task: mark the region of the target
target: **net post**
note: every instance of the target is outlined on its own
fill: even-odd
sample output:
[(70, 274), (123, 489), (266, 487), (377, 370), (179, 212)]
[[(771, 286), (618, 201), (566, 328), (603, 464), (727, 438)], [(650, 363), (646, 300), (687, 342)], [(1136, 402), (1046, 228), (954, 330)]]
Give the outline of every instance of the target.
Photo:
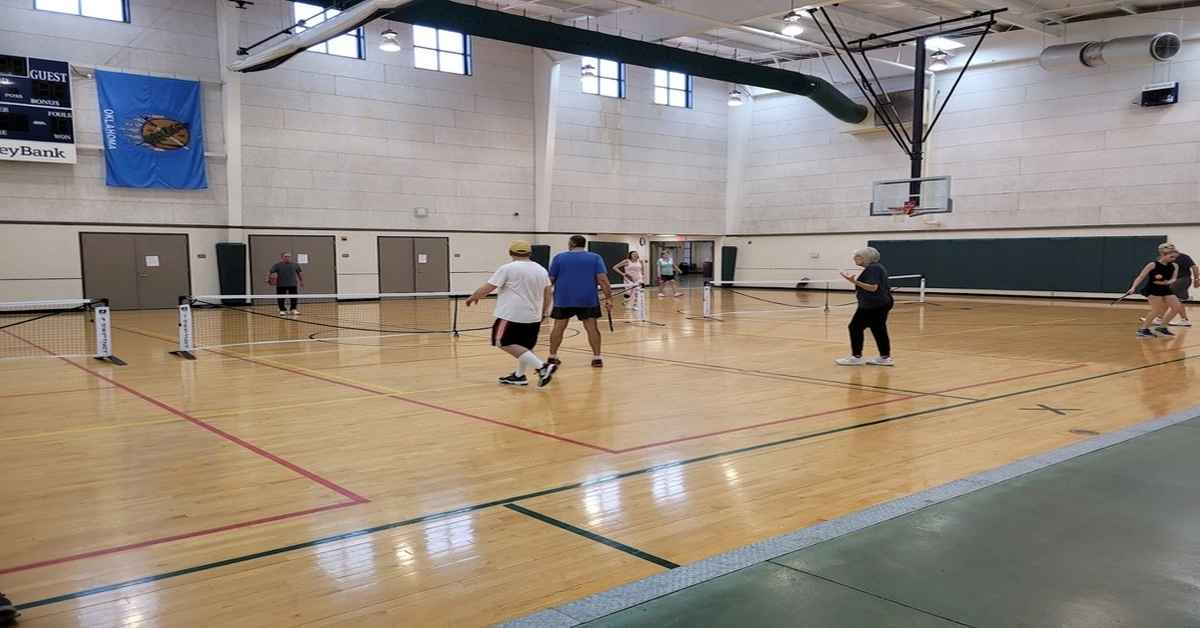
[(111, 312), (108, 299), (98, 299), (92, 306), (96, 346), (95, 359), (120, 365), (126, 364), (114, 355), (112, 349), (111, 320)]
[(825, 288), (824, 311), (829, 313), (830, 309), (830, 298), (831, 282), (825, 282)]
[(459, 297), (456, 295), (452, 297), (453, 307), (452, 336), (455, 337), (459, 337), (460, 333), (458, 327), (459, 305)]
[(920, 279), (919, 298), (919, 302), (923, 304), (927, 303), (926, 295), (926, 291), (927, 285), (926, 278), (923, 274)]
[(702, 294), (703, 312), (703, 318), (712, 318), (712, 283), (706, 281), (704, 285)]
[(186, 296), (180, 296), (178, 302), (178, 350), (170, 352), (174, 355), (195, 361), (194, 330), (190, 299)]

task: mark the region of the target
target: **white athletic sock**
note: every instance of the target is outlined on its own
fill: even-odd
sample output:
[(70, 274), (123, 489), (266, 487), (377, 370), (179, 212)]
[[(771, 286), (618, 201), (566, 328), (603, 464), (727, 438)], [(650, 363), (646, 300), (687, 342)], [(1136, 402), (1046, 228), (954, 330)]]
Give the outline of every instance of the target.
[(532, 351), (527, 351), (518, 358), (518, 367), (517, 371), (518, 375), (524, 375), (527, 369), (532, 369), (536, 370), (542, 368), (544, 363)]

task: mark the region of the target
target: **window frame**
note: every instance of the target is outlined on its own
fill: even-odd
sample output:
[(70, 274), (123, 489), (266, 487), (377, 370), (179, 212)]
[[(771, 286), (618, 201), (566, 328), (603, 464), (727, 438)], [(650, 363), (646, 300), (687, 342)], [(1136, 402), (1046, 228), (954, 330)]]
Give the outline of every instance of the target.
[[(608, 98), (625, 99), (627, 95), (627, 83), (626, 66), (623, 62), (611, 59), (605, 59), (598, 57), (580, 56), (580, 66), (581, 70), (587, 59), (595, 60), (597, 73), (596, 79), (597, 83), (597, 90), (594, 92), (588, 91), (582, 82), (584, 78), (581, 71), (581, 92), (585, 94)], [(611, 80), (616, 80), (618, 87), (618, 95), (614, 96), (610, 96), (603, 93), (602, 85), (604, 79)], [(617, 77), (607, 77), (601, 74), (602, 65), (604, 61), (617, 64)]]
[[(351, 32), (344, 33), (336, 37), (352, 36), (356, 39), (357, 47), (356, 54), (352, 56), (330, 52), (329, 43), (333, 38), (305, 49), (304, 52), (311, 52), (339, 58), (366, 60), (366, 36), (364, 27), (360, 27)], [(292, 5), (291, 17), (295, 32), (299, 34), (312, 27), (308, 26), (298, 26), (300, 19), (297, 15), (297, 6), (302, 4), (306, 6), (322, 9), (319, 5), (311, 4), (302, 0), (290, 0)], [(335, 16), (329, 16), (328, 12), (332, 7), (324, 9), (315, 15), (324, 15), (323, 22)], [(324, 49), (315, 49), (322, 46)]]
[[(681, 72), (677, 72), (655, 68), (653, 85), (654, 93), (653, 100), (656, 105), (665, 106), (680, 109), (694, 109), (694, 79), (693, 75)], [(671, 74), (678, 75), (682, 75), (685, 79), (685, 86), (683, 89), (670, 87)], [(670, 103), (672, 92), (680, 92), (684, 93), (685, 99), (684, 105), (674, 105)], [(665, 89), (667, 96), (666, 102), (658, 102), (657, 89)], [(658, 72), (666, 73), (666, 85), (659, 85), (658, 80)]]
[(130, 0), (117, 0), (121, 7), (123, 17), (120, 21), (102, 17), (88, 15), (82, 14), (82, 0), (75, 0), (77, 8), (77, 12), (71, 13), (38, 7), (39, 0), (32, 0), (33, 10), (60, 15), (66, 15), (90, 19), (102, 20), (106, 22), (131, 24), (131, 4)]
[[(473, 54), (471, 36), (466, 33), (419, 24), (412, 24), (413, 69), (443, 73), (455, 76), (473, 76)], [(463, 73), (441, 69), (441, 55), (443, 54), (463, 56)], [(417, 66), (416, 59), (416, 50), (433, 51), (438, 57), (438, 69)], [(462, 38), (462, 52), (457, 52), (450, 50), (445, 50), (440, 47), (442, 33), (451, 33)], [(416, 44), (416, 31), (417, 27), (430, 29), (434, 31), (437, 42), (435, 48)]]

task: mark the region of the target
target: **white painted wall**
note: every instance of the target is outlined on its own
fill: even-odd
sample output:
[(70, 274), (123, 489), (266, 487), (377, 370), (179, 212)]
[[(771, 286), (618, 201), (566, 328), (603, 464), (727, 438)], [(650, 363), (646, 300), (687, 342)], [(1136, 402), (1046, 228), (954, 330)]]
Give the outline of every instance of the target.
[[(218, 60), (217, 0), (138, 0), (131, 25), (36, 11), (29, 0), (0, 0), (0, 52), (66, 60), (84, 66), (196, 79), (203, 81), (210, 191), (178, 192), (106, 188), (99, 151), (84, 148), (78, 166), (0, 163), (0, 220), (61, 225), (6, 224), (0, 230), (0, 299), (79, 296), (78, 232), (110, 229), (185, 232), (191, 237), (194, 292), (216, 290), (214, 242), (280, 230), (339, 235), (339, 280), (344, 289), (372, 290), (376, 287), (374, 235), (410, 234), (450, 236), (454, 290), (472, 288), (503, 260), (506, 242), (520, 235), (562, 249), (570, 231), (635, 242), (638, 235), (743, 233), (725, 243), (739, 245), (739, 278), (827, 266), (873, 236), (962, 237), (958, 229), (1040, 228), (1038, 234), (1168, 233), (1186, 247), (1200, 248), (1200, 45), (1190, 39), (1180, 59), (1168, 64), (1047, 74), (1029, 59), (1046, 42), (1025, 32), (998, 36), (964, 80), (933, 137), (929, 173), (953, 175), (956, 212), (933, 227), (917, 220), (866, 217), (871, 181), (907, 174), (906, 160), (886, 135), (847, 135), (844, 126), (801, 97), (762, 95), (731, 124), (726, 85), (697, 78), (695, 110), (653, 105), (651, 70), (628, 67), (628, 99), (616, 100), (580, 93), (577, 57), (562, 58), (559, 81), (546, 80), (553, 65), (530, 48), (473, 38), (475, 75), (462, 77), (412, 69), (411, 49), (391, 55), (377, 51), (378, 32), (389, 25), (408, 43), (410, 28), (381, 22), (369, 25), (366, 61), (303, 53), (278, 69), (241, 76), (241, 89), (225, 90)], [(1082, 25), (1073, 35), (1100, 38), (1166, 29), (1200, 36), (1200, 9)], [(283, 0), (261, 0), (239, 16), (237, 40), (249, 43), (290, 21), (290, 5)], [(75, 80), (76, 118), (82, 145), (99, 145), (94, 82)], [(1165, 80), (1183, 81), (1183, 104), (1146, 111), (1129, 104), (1142, 85)], [(230, 195), (225, 154), (240, 154), (242, 186)], [(242, 194), (241, 228), (229, 229), (228, 199)], [(242, 136), (236, 147), (226, 146), (225, 120)], [(938, 83), (943, 95), (952, 78), (943, 72)], [(416, 206), (430, 209), (427, 219), (414, 216)], [(822, 74), (814, 62), (802, 70)]]
[[(305, 52), (278, 68), (245, 76), (243, 94), (246, 225), (453, 229), (533, 229), (533, 104), (532, 49), (473, 37), (473, 76), (461, 76), (413, 68), (410, 26), (379, 21), (368, 25), (367, 59), (362, 60)], [(251, 43), (291, 22), (291, 2), (263, 0), (246, 12), (241, 41)], [(399, 53), (382, 53), (377, 47), (379, 32), (388, 27), (396, 29), (406, 48)], [(413, 216), (418, 206), (430, 210), (426, 219)]]
[[(942, 218), (939, 229), (1130, 225), (1196, 223), (1200, 214), (1200, 41), (1188, 41), (1182, 54), (1172, 62), (1049, 73), (1041, 69), (1033, 58), (1045, 43), (1026, 33), (993, 36), (988, 45), (1000, 50), (1022, 50), (1026, 58), (979, 66), (967, 72), (931, 136), (926, 174), (953, 176), (954, 214)], [(802, 233), (928, 229), (922, 221), (867, 217), (873, 181), (909, 177), (908, 160), (887, 133), (856, 136), (805, 98), (774, 93), (756, 99), (737, 233)], [(1173, 30), (1196, 31), (1200, 11), (1188, 10), (1185, 23), (1169, 16), (1090, 23), (1072, 28), (1072, 40)], [(1182, 102), (1166, 108), (1143, 108), (1133, 103), (1144, 85), (1166, 81), (1182, 81)], [(939, 103), (944, 101), (957, 71), (937, 75)], [(820, 64), (808, 63), (803, 69), (823, 75)]]
[[(136, 3), (131, 24), (32, 10), (33, 1), (0, 0), (0, 53), (71, 61), (74, 65), (207, 81), (203, 86), (206, 151), (220, 155), (224, 149), (215, 27), (215, 3), (205, 1), (181, 3), (168, 0), (151, 0)], [(209, 223), (224, 220), (226, 195), (223, 159), (208, 159), (209, 190), (198, 191), (133, 190), (105, 187), (100, 144), (98, 104), (94, 80), (73, 75), (73, 100), (80, 157), (77, 165), (40, 164), (0, 162), (0, 219), (172, 223)]]
[(580, 58), (572, 56), (562, 60), (551, 207), (551, 227), (555, 230), (611, 231), (629, 233), (681, 232), (688, 233), (722, 233), (725, 209), (727, 106), (728, 87), (724, 84), (697, 78), (694, 83), (694, 110), (653, 104), (653, 70), (627, 65), (627, 98), (621, 99), (584, 94), (580, 88)]

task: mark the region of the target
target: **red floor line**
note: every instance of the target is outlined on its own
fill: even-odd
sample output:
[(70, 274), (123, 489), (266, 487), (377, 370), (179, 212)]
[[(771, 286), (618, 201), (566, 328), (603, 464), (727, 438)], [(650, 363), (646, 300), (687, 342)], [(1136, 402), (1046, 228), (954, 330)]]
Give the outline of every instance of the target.
[[(359, 385), (322, 376), (314, 373), (279, 365), (233, 352), (215, 348), (204, 349), (204, 350), (219, 355), (233, 358), (254, 364), (267, 367), (358, 390), (392, 398), (404, 402), (474, 420), (480, 421), (571, 444), (606, 453), (619, 453), (615, 450), (566, 437), (522, 426), (492, 418), (482, 416), (394, 394), (383, 392)], [(118, 329), (164, 342), (170, 342), (159, 337), (142, 332), (123, 328)]]
[(10, 567), (0, 568), (0, 575), (4, 575), (39, 568), (154, 546), (162, 544), (260, 525), (356, 505), (361, 502), (347, 501), (319, 507), (206, 529), (97, 550)]
[(936, 392), (894, 398), (876, 402), (783, 419), (696, 435), (688, 436), (670, 440), (657, 442), (616, 450), (616, 453), (624, 453), (732, 433), (811, 418), (829, 415), (847, 411), (893, 403), (899, 401), (935, 396), (957, 390), (996, 384), (1025, 378), (1051, 374), (1079, 368), (1085, 365), (1073, 365), (1073, 366), (1022, 375), (959, 387)]
[[(366, 503), (370, 500), (283, 458), (218, 428), (179, 409), (108, 377), (94, 370), (81, 365), (69, 359), (60, 357), (59, 359), (143, 400), (264, 458), (272, 461), (357, 503)], [(47, 353), (52, 352), (28, 340), (10, 333), (8, 334)]]
[(526, 427), (483, 416), (477, 415), (459, 410), (394, 394), (390, 394), (359, 385), (284, 366), (229, 352), (213, 349), (205, 349), (207, 351), (249, 362), (255, 364), (288, 372), (366, 392), (383, 395), (396, 400), (455, 415), (540, 436), (606, 453), (620, 453), (616, 450), (596, 445), (563, 436)]

